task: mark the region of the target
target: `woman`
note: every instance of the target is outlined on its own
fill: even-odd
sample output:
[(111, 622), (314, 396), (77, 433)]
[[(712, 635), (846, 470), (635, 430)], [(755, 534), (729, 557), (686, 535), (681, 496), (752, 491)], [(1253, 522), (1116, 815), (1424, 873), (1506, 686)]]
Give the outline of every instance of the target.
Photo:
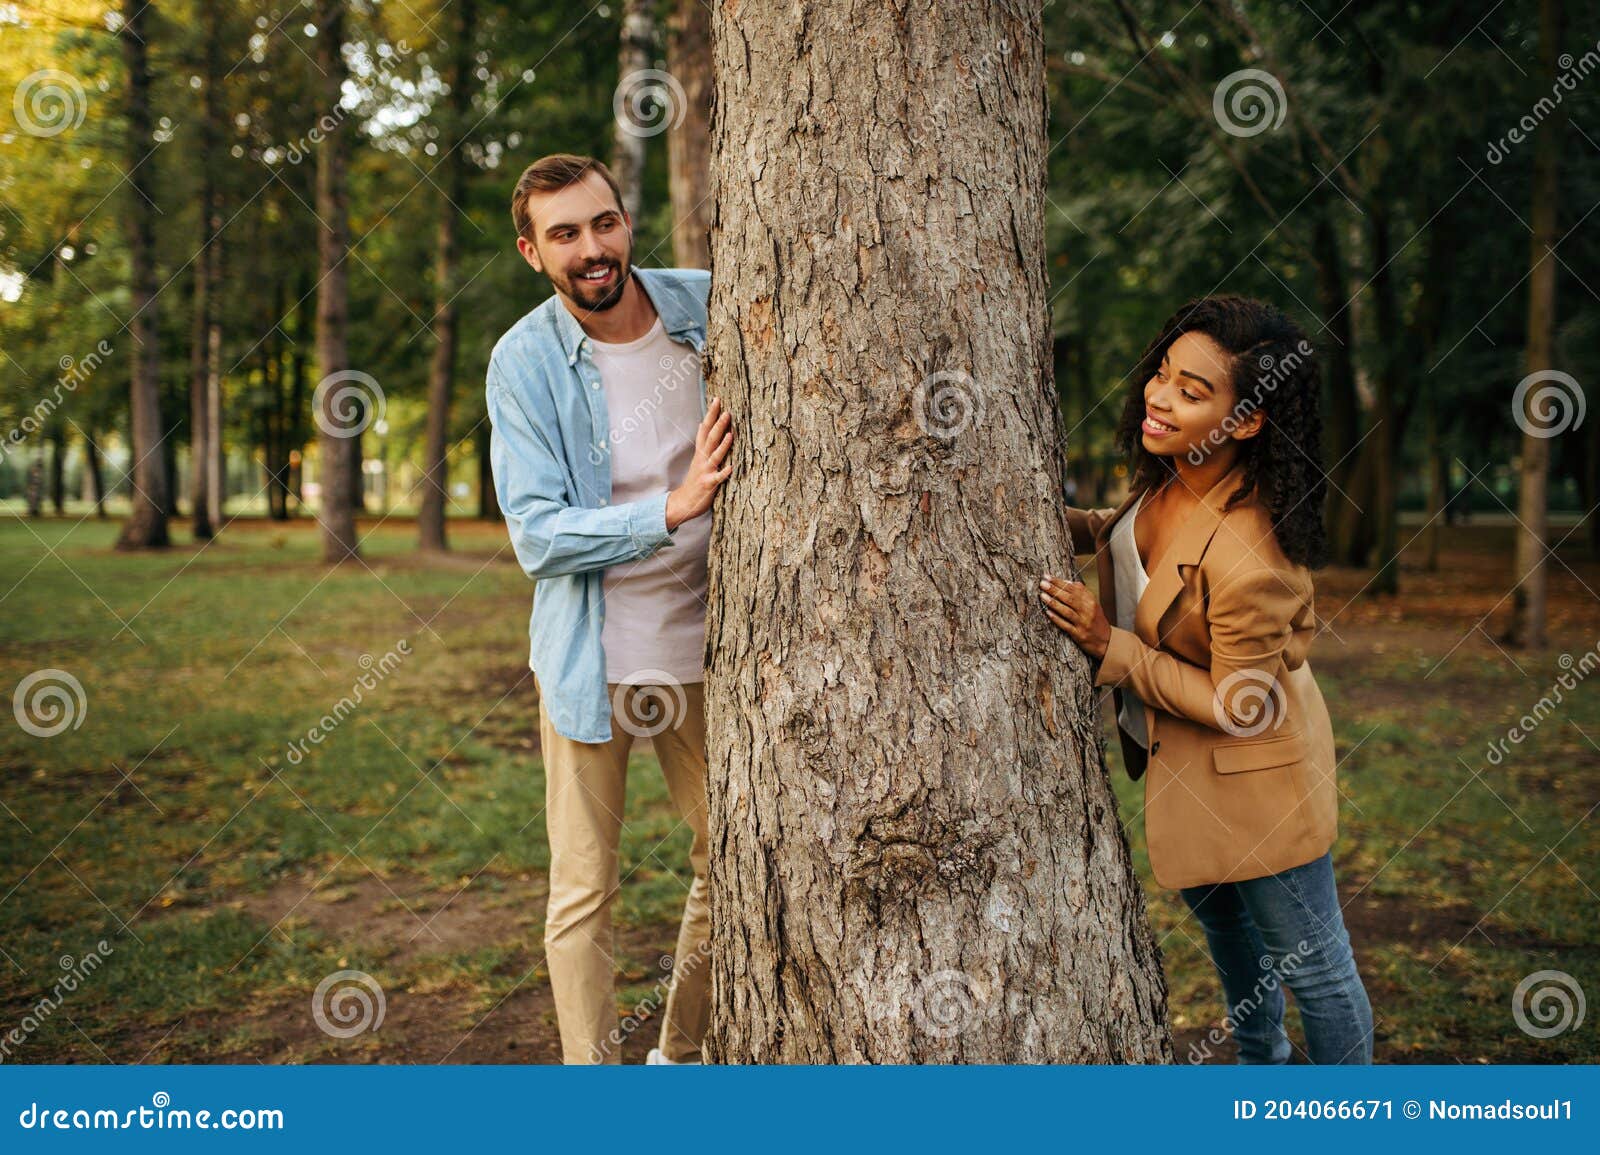
[(1290, 1056), (1281, 983), (1293, 990), (1304, 1022), (1307, 1054), (1314, 1063), (1370, 1063), (1373, 1020), (1343, 922), (1329, 854), (1336, 832), (1335, 752), (1328, 712), (1306, 659), (1315, 628), (1311, 571), (1324, 552), (1319, 375), (1313, 350), (1301, 330), (1280, 311), (1259, 301), (1223, 296), (1191, 302), (1169, 319), (1136, 370), (1118, 436), (1131, 461), (1131, 497), (1115, 510), (1068, 510), (1075, 553), (1097, 553), (1099, 599), (1081, 584), (1046, 575), (1040, 589), (1046, 615), (1099, 664), (1095, 684), (1113, 687), (1125, 764), (1132, 778), (1144, 776), (1148, 853), (1158, 884), (1178, 889), (1205, 932), (1222, 983), (1241, 1062), (1286, 1062)]

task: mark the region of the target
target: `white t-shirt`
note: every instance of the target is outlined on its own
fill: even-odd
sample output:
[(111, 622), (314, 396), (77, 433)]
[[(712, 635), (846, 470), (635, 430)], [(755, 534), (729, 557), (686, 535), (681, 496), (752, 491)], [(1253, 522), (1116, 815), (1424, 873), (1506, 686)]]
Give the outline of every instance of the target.
[[(1113, 564), (1115, 596), (1118, 620), (1113, 624), (1125, 630), (1133, 630), (1137, 605), (1148, 583), (1148, 577), (1140, 559), (1134, 531), (1135, 522), (1142, 500), (1142, 494), (1112, 528), (1110, 546)], [(1119, 725), (1139, 746), (1148, 748), (1149, 742), (1143, 703), (1129, 687), (1120, 688), (1122, 706), (1117, 716)]]
[[(589, 340), (605, 394), (610, 429), (613, 505), (656, 496), (682, 483), (693, 458), (695, 437), (702, 415), (700, 358), (692, 347), (672, 340), (658, 320), (639, 340), (618, 344)], [(606, 569), (603, 578), (604, 619), (602, 634), (607, 683), (660, 683), (664, 676), (684, 685), (702, 681), (707, 574), (706, 562), (711, 524), (710, 513), (678, 525), (672, 541), (647, 558)]]

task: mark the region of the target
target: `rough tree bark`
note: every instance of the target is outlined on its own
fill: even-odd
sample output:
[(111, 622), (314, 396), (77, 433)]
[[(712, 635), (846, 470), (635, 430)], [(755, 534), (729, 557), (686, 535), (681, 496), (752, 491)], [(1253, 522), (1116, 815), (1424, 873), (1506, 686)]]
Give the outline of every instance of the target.
[(456, 20), (450, 81), (448, 152), (436, 234), (435, 275), (434, 349), (430, 367), (422, 488), (418, 522), (421, 549), (439, 551), (447, 550), (446, 519), (448, 497), (448, 466), (449, 412), (457, 345), (456, 271), (458, 263), (459, 207), (465, 199), (467, 174), (464, 138), (470, 125), (473, 48), (476, 14), (474, 0), (456, 0)]
[(161, 448), (164, 437), (159, 388), (158, 337), (156, 306), (153, 177), (147, 154), (153, 148), (147, 30), (155, 15), (147, 0), (124, 0), (120, 36), (127, 77), (127, 228), (130, 263), (130, 301), (134, 314), (128, 325), (133, 345), (130, 381), (131, 437), (131, 515), (122, 527), (116, 544), (119, 549), (158, 548), (168, 546), (168, 476)]
[(710, 268), (709, 234), (712, 218), (709, 185), (710, 144), (709, 121), (713, 84), (709, 8), (702, 0), (674, 0), (667, 24), (667, 65), (684, 92), (683, 116), (668, 133), (669, 183), (674, 223), (673, 242), (675, 264), (679, 267)]
[[(348, 368), (347, 334), (348, 308), (347, 262), (348, 246), (346, 163), (347, 122), (341, 119), (319, 143), (316, 182), (320, 275), (317, 306), (317, 368), (324, 382)], [(320, 483), (318, 518), (322, 528), (325, 561), (338, 563), (358, 554), (354, 515), (356, 492), (351, 473), (352, 460), (359, 461), (358, 433), (351, 435), (352, 401), (359, 401), (359, 392), (335, 386), (321, 389), (318, 423), (320, 427), (318, 479)], [(343, 40), (344, 0), (319, 0), (316, 12), (320, 104), (328, 112), (337, 109), (346, 72), (340, 48)]]
[(714, 1007), (708, 1054), (719, 1062), (1169, 1061), (1171, 1050), (1161, 966), (1099, 751), (1097, 698), (1086, 659), (1039, 611), (1037, 578), (1072, 566), (1063, 509), (1063, 428), (1054, 402), (1043, 227), (1046, 121), (1040, 11), (1003, 0), (923, 0), (913, 7), (817, 0), (799, 30), (787, 9), (722, 5), (713, 14), (715, 69), (710, 386), (735, 419), (735, 473), (716, 506), (707, 626)]
[[(1551, 398), (1547, 386), (1536, 386), (1525, 391), (1523, 414), (1519, 414), (1522, 430), (1518, 524), (1516, 536), (1515, 641), (1525, 648), (1543, 647), (1546, 638), (1549, 439), (1566, 428), (1553, 426), (1545, 409)], [(1566, 118), (1566, 104), (1558, 104), (1535, 138), (1531, 220), (1532, 234), (1525, 369), (1529, 376), (1554, 370), (1557, 261), (1553, 255), (1558, 223), (1561, 138)], [(1542, 0), (1540, 10), (1541, 92), (1554, 86), (1560, 69), (1557, 57), (1562, 19), (1561, 0)], [(1563, 402), (1575, 400), (1562, 391)]]

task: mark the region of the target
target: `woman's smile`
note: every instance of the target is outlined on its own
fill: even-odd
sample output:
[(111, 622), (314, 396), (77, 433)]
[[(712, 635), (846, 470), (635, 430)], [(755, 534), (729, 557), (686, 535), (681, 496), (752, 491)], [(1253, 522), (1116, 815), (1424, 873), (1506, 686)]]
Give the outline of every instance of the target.
[(1178, 432), (1178, 427), (1157, 417), (1151, 410), (1147, 409), (1142, 426), (1143, 433), (1147, 436), (1158, 438), (1169, 436)]

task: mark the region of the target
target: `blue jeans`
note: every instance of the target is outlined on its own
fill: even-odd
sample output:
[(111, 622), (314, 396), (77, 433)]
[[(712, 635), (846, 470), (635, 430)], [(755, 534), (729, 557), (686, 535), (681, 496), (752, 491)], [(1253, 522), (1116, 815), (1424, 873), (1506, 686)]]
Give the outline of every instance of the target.
[(1309, 1061), (1319, 1064), (1364, 1064), (1372, 1062), (1372, 1018), (1369, 1000), (1357, 971), (1336, 890), (1330, 853), (1306, 864), (1269, 876), (1238, 882), (1184, 888), (1180, 892), (1205, 932), (1226, 998), (1229, 1020), (1241, 1063), (1287, 1063), (1292, 1049), (1284, 1027), (1283, 984), (1293, 992), (1302, 1015)]

